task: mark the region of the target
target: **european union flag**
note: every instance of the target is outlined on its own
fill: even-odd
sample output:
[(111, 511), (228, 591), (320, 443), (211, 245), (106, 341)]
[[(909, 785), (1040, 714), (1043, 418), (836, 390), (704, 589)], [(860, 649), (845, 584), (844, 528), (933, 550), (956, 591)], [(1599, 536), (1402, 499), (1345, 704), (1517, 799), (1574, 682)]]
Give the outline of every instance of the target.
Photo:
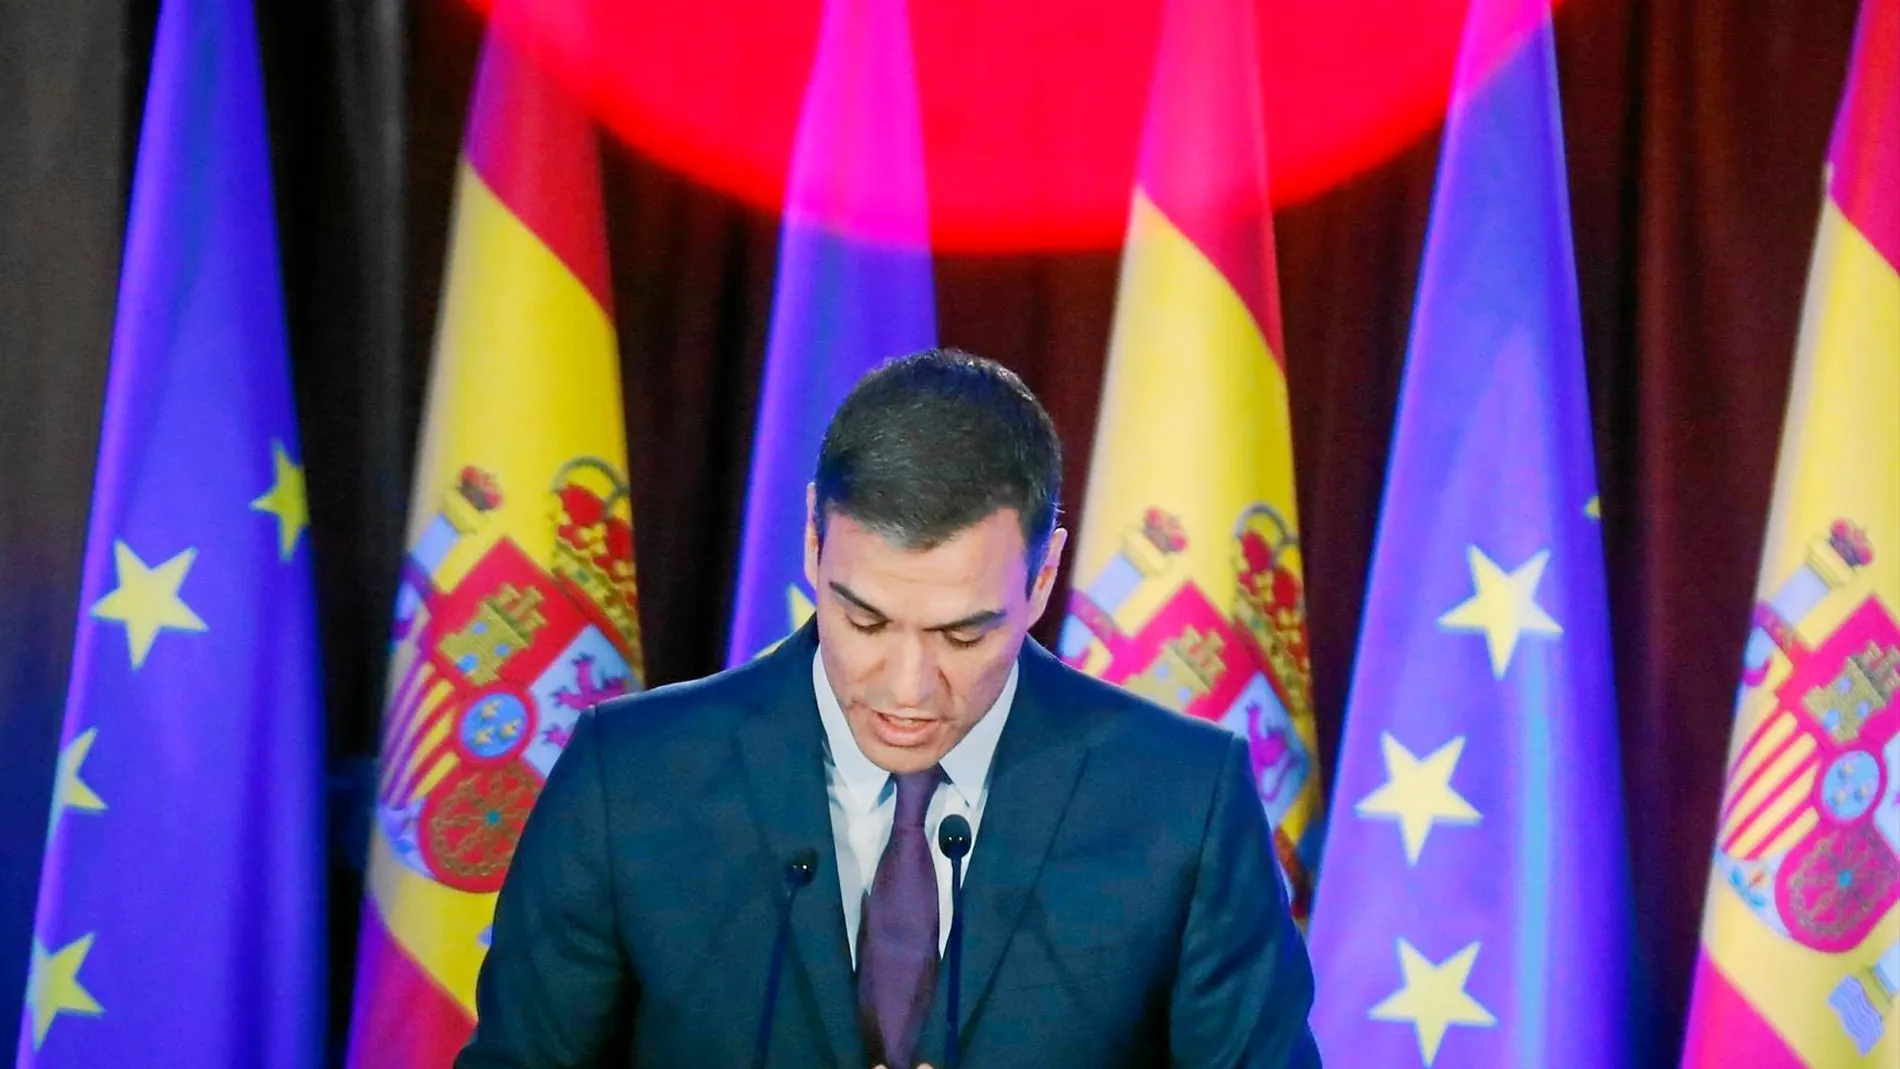
[(784, 638), (810, 616), (812, 602), (803, 571), (806, 493), (824, 431), (835, 410), (861, 376), (889, 358), (935, 345), (936, 327), (920, 122), (905, 0), (828, 0), (801, 114), (786, 197), (776, 292), (754, 443), (728, 664), (743, 663)]
[(320, 702), (304, 487), (288, 371), (259, 55), (250, 0), (168, 0), (161, 10), (132, 197), (72, 668), (17, 1060), (19, 1067), (315, 1067), (322, 1053), (324, 973)]
[(1626, 986), (1630, 923), (1606, 593), (1549, 10), (1543, 0), (1474, 0), (1455, 82), (1311, 931), (1319, 988), (1312, 1022), (1328, 1062), (1354, 1066), (1615, 1067), (1630, 1060)]

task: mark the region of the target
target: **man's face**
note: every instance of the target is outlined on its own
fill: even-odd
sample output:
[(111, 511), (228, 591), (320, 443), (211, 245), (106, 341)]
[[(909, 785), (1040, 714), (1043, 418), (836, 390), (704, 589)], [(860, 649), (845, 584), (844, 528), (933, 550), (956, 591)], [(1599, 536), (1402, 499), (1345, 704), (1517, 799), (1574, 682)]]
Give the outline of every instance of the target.
[(896, 774), (931, 768), (973, 728), (999, 696), (1029, 628), (1042, 616), (1051, 591), (1067, 532), (1056, 529), (1033, 587), (1026, 589), (1027, 552), (1016, 512), (1001, 509), (936, 548), (911, 551), (892, 544), (848, 516), (831, 513), (821, 556), (814, 527), (807, 525), (806, 574), (816, 593), (816, 619), (824, 668), (860, 749), (878, 766)]

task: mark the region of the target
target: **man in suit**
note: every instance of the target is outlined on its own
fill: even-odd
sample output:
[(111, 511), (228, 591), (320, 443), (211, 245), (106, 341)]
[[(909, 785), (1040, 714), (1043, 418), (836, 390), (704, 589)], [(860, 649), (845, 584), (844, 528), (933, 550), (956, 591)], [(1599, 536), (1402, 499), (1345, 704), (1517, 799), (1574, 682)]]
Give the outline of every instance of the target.
[[(1056, 525), (1062, 454), (1049, 416), (1013, 373), (963, 353), (933, 350), (884, 365), (860, 382), (829, 424), (809, 494), (805, 569), (817, 596), (815, 618), (772, 652), (731, 672), (604, 703), (582, 718), (525, 828), (503, 890), (478, 991), (479, 1022), (459, 1069), (609, 1065), (718, 1067), (750, 1065), (762, 1030), (772, 1065), (906, 1068), (945, 1057), (952, 868), (937, 845), (940, 822), (959, 814), (973, 831), (963, 889), (958, 1031), (964, 1063), (976, 1069), (1065, 1066), (1317, 1067), (1307, 1016), (1314, 986), (1300, 934), (1292, 924), (1243, 742), (1222, 728), (1174, 714), (1068, 668), (1026, 637), (1049, 601), (1067, 533)], [(782, 919), (787, 935), (781, 986), (767, 1007), (767, 977)]]

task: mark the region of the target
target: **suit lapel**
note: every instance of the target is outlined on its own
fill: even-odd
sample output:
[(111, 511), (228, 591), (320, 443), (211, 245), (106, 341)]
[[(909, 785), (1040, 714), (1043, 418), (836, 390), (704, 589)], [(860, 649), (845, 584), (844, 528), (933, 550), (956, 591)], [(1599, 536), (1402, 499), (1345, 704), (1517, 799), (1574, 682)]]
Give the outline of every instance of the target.
[(822, 728), (811, 685), (810, 659), (816, 648), (813, 627), (809, 624), (770, 656), (774, 664), (761, 666), (760, 688), (754, 699), (758, 710), (739, 737), (738, 744), (755, 818), (771, 852), (772, 878), (777, 888), (787, 859), (804, 847), (816, 849), (818, 861), (814, 882), (796, 895), (792, 918), (794, 959), (806, 975), (833, 1052), (841, 1065), (867, 1065), (855, 1016), (856, 994), (842, 909), (825, 778)]
[[(974, 1009), (981, 1002), (1021, 916), (1086, 760), (1088, 744), (1070, 709), (1050, 698), (1047, 684), (1060, 667), (1033, 641), (1025, 643), (1017, 695), (995, 753), (987, 801), (964, 883), (964, 955), (959, 1028), (967, 1030)], [(944, 1005), (940, 1002), (934, 1014), (940, 1044)]]

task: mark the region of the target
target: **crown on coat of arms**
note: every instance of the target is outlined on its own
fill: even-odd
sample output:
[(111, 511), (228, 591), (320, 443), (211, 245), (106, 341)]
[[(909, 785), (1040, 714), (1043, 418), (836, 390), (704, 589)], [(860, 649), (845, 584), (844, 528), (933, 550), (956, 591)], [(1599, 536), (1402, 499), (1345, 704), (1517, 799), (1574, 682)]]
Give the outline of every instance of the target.
[(555, 539), (552, 572), (576, 586), (608, 618), (637, 662), (641, 645), (629, 490), (625, 481), (605, 462), (592, 458), (579, 458), (563, 466), (556, 474), (551, 487)]
[(1310, 658), (1304, 602), (1304, 585), (1294, 557), (1299, 543), (1290, 526), (1275, 510), (1258, 504), (1244, 513), (1236, 525), (1233, 563), (1240, 588), (1234, 618), (1251, 632), (1277, 678), (1286, 689), (1289, 707), (1297, 713), (1310, 709)]

